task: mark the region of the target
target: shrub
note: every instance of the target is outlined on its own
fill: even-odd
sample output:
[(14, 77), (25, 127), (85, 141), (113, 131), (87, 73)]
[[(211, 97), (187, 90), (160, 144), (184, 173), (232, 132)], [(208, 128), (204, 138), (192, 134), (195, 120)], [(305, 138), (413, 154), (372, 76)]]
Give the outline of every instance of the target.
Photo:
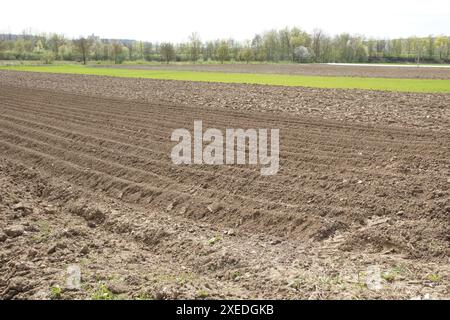
[(50, 51), (45, 51), (41, 56), (41, 62), (44, 64), (52, 64), (54, 62), (55, 58), (55, 57), (54, 53)]

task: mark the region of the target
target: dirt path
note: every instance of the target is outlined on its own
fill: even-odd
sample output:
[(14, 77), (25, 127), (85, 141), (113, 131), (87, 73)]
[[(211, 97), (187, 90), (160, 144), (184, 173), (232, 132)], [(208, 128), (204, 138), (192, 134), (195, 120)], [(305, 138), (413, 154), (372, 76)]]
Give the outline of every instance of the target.
[[(94, 298), (105, 292), (112, 297), (137, 298), (408, 298), (416, 297), (448, 298), (450, 185), (450, 138), (444, 124), (431, 130), (415, 129), (413, 125), (395, 126), (381, 122), (353, 122), (277, 113), (247, 111), (244, 107), (231, 109), (125, 98), (119, 93), (107, 99), (100, 94), (80, 94), (81, 77), (72, 77), (73, 89), (38, 89), (25, 85), (26, 75), (20, 75), (20, 85), (9, 80), (9, 72), (0, 85), (0, 201), (0, 296), (4, 298), (53, 297), (51, 287), (60, 286), (62, 298)], [(264, 177), (253, 166), (174, 166), (170, 160), (170, 133), (177, 128), (192, 128), (194, 120), (201, 119), (207, 128), (279, 128), (281, 132), (281, 167), (278, 176)], [(76, 291), (64, 290), (67, 264), (80, 265), (83, 287)], [(382, 273), (383, 290), (370, 290), (366, 285), (366, 274), (369, 266), (378, 266)], [(149, 91), (159, 89), (144, 81)], [(202, 93), (184, 91), (187, 97)], [(131, 83), (120, 79), (126, 88)], [(103, 83), (104, 91), (112, 90)]]

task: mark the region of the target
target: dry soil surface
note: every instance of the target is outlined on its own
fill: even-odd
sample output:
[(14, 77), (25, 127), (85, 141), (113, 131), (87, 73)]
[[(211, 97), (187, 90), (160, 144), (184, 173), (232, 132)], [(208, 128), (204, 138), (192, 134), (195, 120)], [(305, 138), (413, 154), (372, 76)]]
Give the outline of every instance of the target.
[[(96, 298), (100, 297), (168, 299), (181, 298), (343, 298), (409, 298), (434, 299), (449, 298), (450, 136), (448, 95), (404, 94), (342, 90), (324, 90), (241, 85), (232, 85), (7, 72), (0, 73), (0, 297), (5, 299), (36, 298)], [(281, 164), (278, 176), (261, 176), (257, 166), (210, 166), (204, 165), (178, 166), (171, 163), (171, 132), (178, 127), (192, 130), (194, 120), (203, 120), (204, 128), (280, 128)], [(81, 287), (75, 291), (66, 284), (68, 264), (81, 268)], [(369, 281), (378, 270), (381, 288), (374, 288)]]

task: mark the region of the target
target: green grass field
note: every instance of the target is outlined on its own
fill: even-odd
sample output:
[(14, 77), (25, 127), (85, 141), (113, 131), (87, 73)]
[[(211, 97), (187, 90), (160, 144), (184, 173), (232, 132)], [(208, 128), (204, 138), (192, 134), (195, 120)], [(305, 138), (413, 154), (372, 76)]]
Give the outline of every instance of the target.
[(141, 78), (194, 81), (203, 82), (238, 83), (270, 85), (324, 88), (363, 89), (372, 90), (378, 90), (408, 92), (439, 93), (450, 93), (450, 80), (420, 79), (365, 78), (359, 77), (328, 77), (292, 75), (270, 74), (256, 74), (234, 73), (178, 71), (158, 70), (141, 70), (118, 68), (94, 67), (75, 65), (55, 65), (51, 66), (14, 66), (0, 67), (0, 70), (9, 70), (35, 72), (75, 74), (93, 75), (132, 78)]

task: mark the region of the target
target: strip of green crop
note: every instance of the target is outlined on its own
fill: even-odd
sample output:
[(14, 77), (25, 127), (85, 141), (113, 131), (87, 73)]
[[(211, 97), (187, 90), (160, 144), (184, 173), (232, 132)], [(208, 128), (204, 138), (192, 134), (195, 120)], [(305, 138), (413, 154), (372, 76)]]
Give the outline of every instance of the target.
[(183, 71), (161, 70), (141, 70), (121, 68), (93, 67), (89, 67), (74, 65), (57, 65), (53, 66), (16, 66), (0, 67), (0, 70), (9, 70), (35, 72), (93, 75), (132, 78), (142, 78), (191, 81), (204, 82), (237, 83), (303, 87), (326, 88), (357, 89), (409, 92), (438, 93), (450, 93), (450, 80), (428, 79), (405, 79), (350, 77), (312, 76), (271, 74), (226, 73), (218, 72), (203, 72)]

